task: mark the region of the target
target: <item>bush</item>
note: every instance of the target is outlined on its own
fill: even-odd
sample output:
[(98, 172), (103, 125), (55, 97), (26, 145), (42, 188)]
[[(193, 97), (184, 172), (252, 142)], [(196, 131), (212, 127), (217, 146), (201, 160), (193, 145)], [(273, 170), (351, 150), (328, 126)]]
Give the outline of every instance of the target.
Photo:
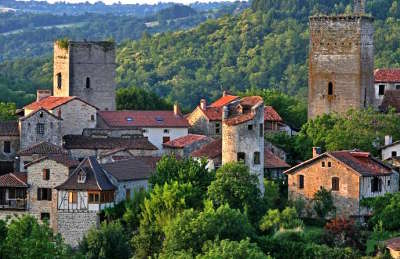
[(278, 210), (269, 210), (265, 216), (261, 219), (260, 224), (260, 229), (265, 232), (270, 233), (276, 232), (279, 229), (290, 229), (301, 228), (303, 227), (303, 223), (299, 217), (295, 209), (287, 207), (281, 212)]
[(338, 217), (328, 222), (325, 226), (326, 236), (332, 245), (336, 247), (348, 247), (348, 246), (359, 249), (359, 250), (363, 250), (364, 248), (363, 244), (365, 243), (362, 239), (359, 227), (355, 224), (354, 220), (346, 219), (342, 217)]
[(335, 211), (335, 208), (332, 195), (330, 191), (329, 191), (324, 188), (323, 188), (314, 194), (313, 202), (314, 200), (314, 210), (320, 219), (325, 219), (331, 212)]

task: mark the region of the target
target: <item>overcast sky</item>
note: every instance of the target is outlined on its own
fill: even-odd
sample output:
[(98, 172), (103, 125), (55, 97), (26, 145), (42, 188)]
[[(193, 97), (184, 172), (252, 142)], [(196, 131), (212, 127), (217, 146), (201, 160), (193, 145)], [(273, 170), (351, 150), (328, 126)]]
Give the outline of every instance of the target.
[[(194, 2), (210, 2), (210, 0), (160, 0), (111, 0), (102, 0), (103, 3), (110, 4), (120, 2), (124, 4), (132, 4), (136, 3), (145, 4), (155, 4), (159, 2), (174, 2), (179, 3), (186, 4)], [(98, 1), (100, 0), (63, 0), (63, 1), (71, 3), (75, 3), (84, 2), (89, 1), (87, 2), (93, 3)], [(58, 2), (61, 0), (47, 0), (47, 2), (54, 3), (54, 2)], [(222, 0), (212, 0), (212, 2), (219, 2)], [(232, 0), (224, 0), (227, 1), (234, 1)]]

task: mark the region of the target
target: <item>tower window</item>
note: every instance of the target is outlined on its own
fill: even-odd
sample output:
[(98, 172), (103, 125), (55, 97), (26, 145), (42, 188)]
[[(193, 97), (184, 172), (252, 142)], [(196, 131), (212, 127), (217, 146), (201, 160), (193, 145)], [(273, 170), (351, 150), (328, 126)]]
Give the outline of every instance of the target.
[(263, 123), (260, 123), (259, 128), (259, 136), (262, 137), (263, 137), (264, 133), (264, 127)]
[(90, 83), (90, 79), (88, 76), (86, 79), (86, 88), (89, 89), (91, 87)]
[(48, 181), (50, 178), (50, 169), (43, 169), (42, 175), (42, 179)]
[(333, 95), (333, 84), (334, 83), (330, 82), (328, 84), (328, 95), (331, 96)]
[(254, 152), (254, 165), (259, 165), (260, 163), (260, 152)]
[(11, 142), (9, 141), (4, 141), (4, 145), (3, 149), (4, 153), (11, 153)]
[(243, 152), (238, 152), (237, 155), (237, 161), (240, 161), (245, 162), (245, 153)]
[(300, 189), (304, 189), (304, 175), (298, 175), (298, 188)]
[(379, 85), (379, 96), (383, 96), (385, 92), (385, 85)]
[(253, 125), (251, 124), (248, 125), (248, 130), (253, 130)]
[(57, 73), (57, 86), (60, 90), (62, 86), (62, 77), (61, 73)]
[(396, 151), (392, 151), (392, 157), (396, 157), (397, 156), (397, 152)]

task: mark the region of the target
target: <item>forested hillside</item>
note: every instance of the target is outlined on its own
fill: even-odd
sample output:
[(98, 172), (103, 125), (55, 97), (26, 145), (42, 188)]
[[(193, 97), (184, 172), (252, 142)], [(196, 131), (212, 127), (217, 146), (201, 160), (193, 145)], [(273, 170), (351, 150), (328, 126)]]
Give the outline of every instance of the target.
[[(307, 58), (309, 37), (308, 30), (308, 16), (321, 13), (331, 14), (336, 13), (347, 13), (351, 12), (350, 0), (321, 1), (313, 0), (255, 0), (252, 8), (237, 15), (225, 16), (217, 20), (211, 19), (188, 31), (160, 33), (153, 36), (145, 33), (140, 40), (123, 42), (118, 48), (117, 63), (117, 81), (119, 87), (137, 86), (156, 93), (170, 102), (178, 101), (188, 108), (192, 108), (203, 97), (213, 99), (220, 95), (222, 89), (228, 89), (235, 92), (255, 88), (275, 88), (292, 95), (305, 97), (308, 78)], [(398, 43), (400, 39), (400, 7), (397, 0), (392, 1), (382, 0), (370, 0), (366, 10), (376, 18), (375, 27), (376, 67), (399, 67), (400, 47)], [(31, 61), (7, 62), (0, 66), (0, 73), (7, 82), (3, 83), (13, 91), (20, 89), (28, 93), (33, 93), (28, 89), (18, 87), (25, 85), (36, 87), (49, 87), (51, 78), (51, 65), (49, 59), (35, 61), (34, 71), (25, 70), (24, 65), (30, 66)], [(26, 75), (23, 71), (30, 71)], [(26, 84), (17, 83), (27, 81)]]

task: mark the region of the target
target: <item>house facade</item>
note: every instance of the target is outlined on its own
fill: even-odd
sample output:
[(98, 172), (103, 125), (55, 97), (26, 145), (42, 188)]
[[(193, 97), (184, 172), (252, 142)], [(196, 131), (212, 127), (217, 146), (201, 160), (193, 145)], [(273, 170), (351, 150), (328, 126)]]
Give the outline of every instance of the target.
[(396, 90), (400, 90), (400, 69), (376, 69), (374, 72), (374, 88), (375, 106), (378, 107), (381, 105), (387, 92), (387, 91)]

